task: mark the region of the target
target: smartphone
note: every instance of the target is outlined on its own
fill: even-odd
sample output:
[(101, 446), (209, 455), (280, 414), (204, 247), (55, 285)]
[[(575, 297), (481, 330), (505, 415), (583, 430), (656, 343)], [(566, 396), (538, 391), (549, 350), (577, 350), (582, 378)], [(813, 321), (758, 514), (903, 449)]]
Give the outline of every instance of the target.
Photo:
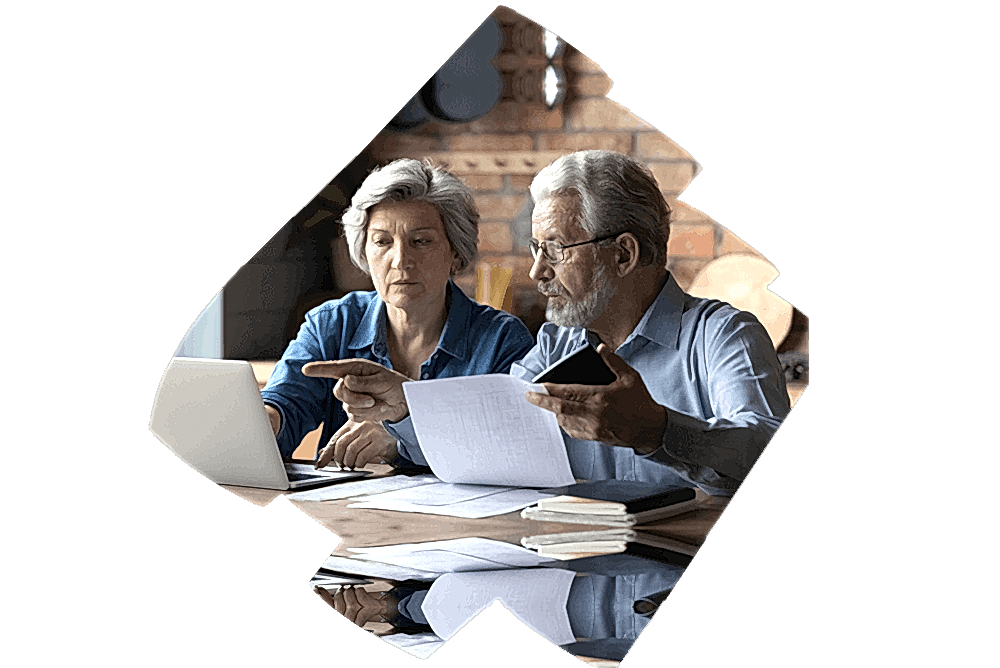
[(590, 385), (608, 385), (616, 380), (616, 375), (607, 365), (599, 353), (588, 344), (557, 361), (544, 370), (533, 379), (533, 383), (577, 384)]

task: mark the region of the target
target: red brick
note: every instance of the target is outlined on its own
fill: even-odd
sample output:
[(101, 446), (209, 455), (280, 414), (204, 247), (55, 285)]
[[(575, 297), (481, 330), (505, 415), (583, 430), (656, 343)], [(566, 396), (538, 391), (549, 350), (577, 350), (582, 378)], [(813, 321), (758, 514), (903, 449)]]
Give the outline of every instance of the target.
[(573, 130), (598, 130), (602, 129), (623, 130), (655, 130), (652, 126), (640, 119), (625, 107), (607, 98), (582, 98), (567, 105), (567, 127)]
[(649, 133), (637, 133), (637, 145), (636, 158), (643, 160), (661, 160), (682, 159), (693, 160), (689, 154), (670, 139), (659, 132)]
[(478, 135), (466, 134), (445, 138), (445, 143), (448, 150), (461, 151), (520, 151), (533, 149), (533, 141), (530, 135)]
[(478, 248), (480, 252), (498, 252), (503, 253), (510, 252), (513, 246), (513, 242), (509, 224), (505, 223), (482, 223), (479, 227), (479, 239)]
[(503, 177), (499, 175), (481, 175), (471, 174), (462, 176), (461, 179), (469, 188), (475, 191), (499, 191), (503, 186)]
[(383, 159), (391, 159), (401, 157), (421, 157), (424, 153), (441, 150), (442, 143), (437, 137), (423, 136), (417, 136), (406, 134), (387, 134), (376, 138), (370, 145), (370, 152), (376, 160)]
[(667, 199), (671, 209), (671, 222), (677, 224), (686, 224), (709, 223), (713, 222), (709, 216), (685, 203), (675, 199)]
[(721, 239), (716, 248), (716, 257), (732, 253), (746, 253), (761, 257), (763, 256), (737, 236), (723, 226), (720, 226), (722, 232)]
[(692, 283), (695, 277), (710, 260), (706, 258), (702, 259), (697, 259), (678, 257), (672, 257), (668, 259), (667, 267), (675, 279), (682, 290), (687, 290)]
[(526, 200), (526, 196), (481, 195), (477, 195), (475, 198), (482, 219), (486, 220), (491, 219), (510, 220), (514, 218)]
[(482, 118), (472, 122), (469, 126), (473, 132), (484, 134), (512, 132), (510, 133), (561, 129), (563, 125), (563, 113), (561, 109), (549, 110), (544, 103), (528, 103), (502, 102)]
[(570, 90), (578, 97), (605, 97), (612, 88), (613, 82), (608, 76), (603, 74), (582, 74), (578, 75), (571, 80)]
[(517, 193), (528, 193), (530, 185), (534, 178), (532, 175), (519, 174), (509, 175), (512, 190)]
[(690, 183), (693, 176), (693, 167), (692, 163), (684, 162), (682, 163), (649, 163), (647, 166), (653, 174), (657, 181), (660, 187), (664, 192), (679, 193), (683, 191)]
[(700, 257), (709, 258), (714, 258), (714, 226), (709, 224), (684, 225), (680, 224), (671, 225), (668, 246), (668, 256)]
[(631, 152), (632, 138), (630, 133), (595, 132), (597, 133), (582, 133), (566, 134), (562, 133), (544, 134), (538, 136), (539, 150), (563, 150), (569, 152), (597, 149), (615, 151), (627, 154)]

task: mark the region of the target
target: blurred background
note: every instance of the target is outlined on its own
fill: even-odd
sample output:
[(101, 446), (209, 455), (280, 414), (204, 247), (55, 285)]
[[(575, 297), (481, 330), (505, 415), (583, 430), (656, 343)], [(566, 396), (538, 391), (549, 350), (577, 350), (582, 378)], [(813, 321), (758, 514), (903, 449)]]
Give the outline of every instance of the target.
[(476, 286), (497, 276), (510, 281), (506, 296), (496, 303), (521, 318), (534, 334), (544, 320), (545, 302), (528, 276), (531, 202), (527, 187), (537, 172), (563, 154), (585, 149), (606, 149), (625, 153), (648, 166), (674, 210), (666, 265), (684, 290), (729, 301), (765, 320), (785, 369), (793, 403), (808, 382), (808, 319), (765, 289), (777, 273), (760, 253), (729, 230), (678, 199), (701, 168), (688, 152), (624, 107), (606, 97), (613, 83), (595, 62), (536, 23), (500, 6), (387, 124), (365, 149), (280, 229), (233, 277), (192, 327), (176, 354), (257, 361), (263, 382), (271, 366), (263, 363), (279, 358), (309, 309), (354, 290), (373, 290), (370, 280), (351, 263), (338, 221), (357, 188), (372, 168), (402, 157), (428, 158), (455, 173), (473, 190), (481, 215), (478, 264), (457, 276), (455, 281), (469, 296), (493, 303), (488, 286)]

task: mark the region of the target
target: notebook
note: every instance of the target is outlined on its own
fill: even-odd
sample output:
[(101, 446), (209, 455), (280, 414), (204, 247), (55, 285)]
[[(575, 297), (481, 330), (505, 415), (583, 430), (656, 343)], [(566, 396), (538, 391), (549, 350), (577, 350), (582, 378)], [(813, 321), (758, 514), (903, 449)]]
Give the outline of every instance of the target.
[[(635, 554), (673, 563), (688, 560), (697, 553), (698, 547), (666, 537), (646, 532), (629, 529), (608, 529), (596, 531), (572, 532), (525, 537), (520, 540), (524, 547), (537, 551), (538, 555), (564, 561), (588, 557), (622, 553)], [(668, 560), (664, 558), (663, 551), (671, 553)]]
[(156, 394), (149, 429), (181, 459), (216, 483), (279, 490), (302, 489), (369, 475), (366, 471), (311, 470), (310, 464), (284, 464), (269, 422), (251, 366), (245, 361), (203, 359), (175, 357), (167, 367)]
[(558, 489), (561, 495), (539, 501), (533, 506), (522, 511), (522, 517), (535, 520), (621, 527), (630, 527), (683, 513), (697, 508), (708, 495), (699, 489), (671, 486), (635, 481), (604, 480), (577, 484)]

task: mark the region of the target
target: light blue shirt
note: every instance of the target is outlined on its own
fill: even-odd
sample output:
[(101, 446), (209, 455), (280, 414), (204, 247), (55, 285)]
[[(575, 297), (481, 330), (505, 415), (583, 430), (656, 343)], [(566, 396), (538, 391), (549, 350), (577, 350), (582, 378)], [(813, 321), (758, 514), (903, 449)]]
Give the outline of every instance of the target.
[[(662, 446), (651, 455), (636, 455), (632, 449), (564, 437), (573, 474), (579, 480), (634, 480), (689, 487), (697, 486), (712, 495), (731, 495), (745, 477), (790, 409), (783, 373), (770, 337), (755, 316), (719, 301), (696, 298), (684, 293), (671, 276), (637, 326), (615, 353), (639, 373), (654, 400), (669, 410)], [(562, 327), (546, 322), (538, 332), (537, 343), (523, 359), (510, 367), (510, 374), (529, 381), (553, 363), (589, 342), (596, 347), (598, 337), (584, 329)], [(400, 452), (416, 463), (427, 464), (418, 446), (409, 417), (395, 426), (385, 425), (400, 441)]]
[[(638, 372), (654, 400), (667, 409), (667, 424), (661, 447), (650, 455), (638, 456), (630, 448), (609, 446), (593, 441), (583, 441), (564, 436), (574, 477), (587, 480), (616, 479), (699, 487), (714, 495), (731, 495), (749, 471), (790, 409), (783, 373), (768, 333), (753, 315), (719, 301), (696, 298), (684, 293), (670, 275), (665, 286), (616, 354)], [(522, 361), (511, 366), (511, 374), (527, 380), (589, 341), (596, 348), (598, 338), (586, 330), (545, 323), (538, 333), (537, 343)]]
[[(264, 402), (278, 409), (282, 417), (277, 441), (283, 456), (290, 456), (305, 435), (323, 423), (319, 450), (348, 419), (340, 401), (332, 396), (335, 379), (307, 377), (301, 373), (302, 366), (311, 361), (352, 359), (357, 358), (370, 360), (392, 369), (387, 343), (386, 306), (376, 292), (353, 292), (340, 299), (328, 302), (308, 312), (296, 338), (291, 342), (273, 371), (266, 386), (261, 392)], [(532, 346), (531, 333), (514, 315), (471, 301), (453, 282), (449, 282), (450, 294), (447, 319), (436, 349), (420, 367), (420, 379), (426, 379), (508, 372), (512, 362), (522, 357)], [(409, 459), (405, 444), (399, 443), (401, 459)], [(425, 464), (422, 455), (417, 463)]]

